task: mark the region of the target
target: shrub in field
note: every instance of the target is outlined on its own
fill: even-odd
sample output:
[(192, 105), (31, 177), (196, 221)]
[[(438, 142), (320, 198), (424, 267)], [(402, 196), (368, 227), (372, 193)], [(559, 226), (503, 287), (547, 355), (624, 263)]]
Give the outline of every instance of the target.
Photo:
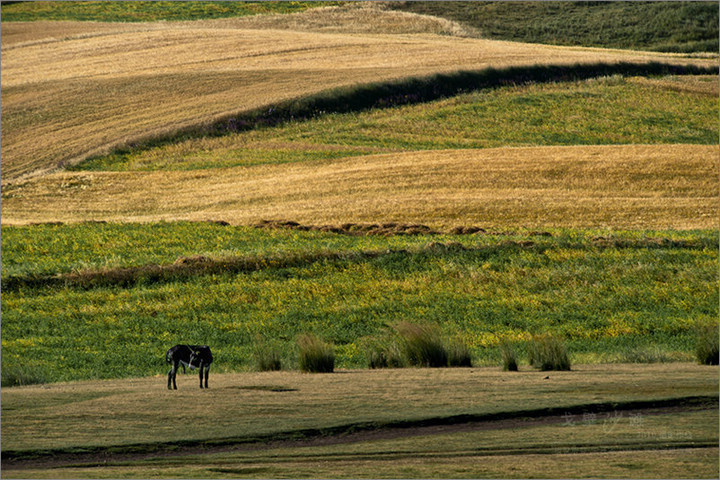
[(2, 379), (1, 384), (2, 387), (20, 386), (24, 385), (43, 384), (51, 381), (47, 374), (41, 367), (29, 365), (15, 365), (13, 366), (3, 368), (1, 374)]
[(529, 361), (531, 365), (543, 371), (554, 370), (570, 370), (570, 362), (565, 345), (562, 340), (554, 336), (548, 335), (535, 336), (529, 346)]
[(404, 366), (404, 364), (401, 354), (394, 348), (381, 349), (379, 348), (370, 350), (368, 357), (368, 365), (370, 369), (389, 368), (400, 368)]
[(312, 373), (329, 373), (334, 371), (335, 356), (333, 346), (310, 334), (305, 334), (298, 337), (297, 343), (299, 350), (299, 365), (301, 371)]
[(448, 362), (448, 366), (453, 367), (472, 367), (472, 359), (469, 348), (466, 343), (459, 339), (449, 341), (446, 347)]
[(618, 353), (617, 361), (623, 363), (665, 363), (677, 361), (673, 356), (658, 347), (635, 347), (633, 348), (629, 348)]
[(700, 364), (709, 365), (719, 365), (719, 336), (718, 327), (707, 327), (699, 330), (696, 348), (696, 358)]
[(400, 345), (403, 353), (408, 364), (413, 366), (428, 367), (444, 367), (448, 366), (448, 354), (441, 338), (439, 328), (432, 325), (419, 325), (406, 322), (402, 322), (396, 328), (400, 338)]
[(396, 342), (388, 340), (379, 340), (368, 346), (368, 367), (372, 369), (387, 368), (400, 368), (404, 366), (402, 355)]
[(262, 371), (278, 371), (282, 369), (282, 364), (280, 351), (278, 347), (269, 343), (260, 340), (255, 344), (254, 356), (257, 370)]
[(500, 351), (502, 359), (504, 371), (518, 371), (518, 366), (517, 355), (515, 350), (512, 346), (507, 343), (502, 343), (500, 346)]

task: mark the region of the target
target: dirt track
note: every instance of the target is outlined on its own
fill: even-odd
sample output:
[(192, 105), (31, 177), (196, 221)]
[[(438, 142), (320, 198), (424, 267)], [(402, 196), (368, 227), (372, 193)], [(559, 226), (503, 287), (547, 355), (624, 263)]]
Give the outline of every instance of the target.
[[(614, 405), (610, 404), (586, 405), (562, 409), (562, 414), (556, 409), (517, 412), (495, 415), (475, 416), (465, 415), (384, 425), (353, 425), (326, 430), (309, 430), (283, 433), (265, 438), (225, 439), (208, 442), (188, 442), (184, 444), (165, 444), (102, 448), (92, 452), (66, 452), (38, 451), (37, 455), (27, 454), (16, 455), (12, 452), (3, 452), (2, 466), (5, 472), (26, 469), (100, 466), (123, 462), (155, 458), (286, 448), (311, 447), (364, 442), (421, 436), (427, 436), (489, 430), (514, 429), (526, 429), (545, 425), (578, 423), (585, 413), (593, 414), (597, 422), (601, 422), (604, 414), (616, 414), (620, 411), (622, 416), (644, 416), (667, 415), (718, 408), (718, 397), (703, 396)], [(623, 450), (694, 448), (718, 445), (705, 445), (694, 442), (663, 442), (657, 445), (622, 445)], [(604, 450), (618, 448), (611, 446), (602, 446)]]

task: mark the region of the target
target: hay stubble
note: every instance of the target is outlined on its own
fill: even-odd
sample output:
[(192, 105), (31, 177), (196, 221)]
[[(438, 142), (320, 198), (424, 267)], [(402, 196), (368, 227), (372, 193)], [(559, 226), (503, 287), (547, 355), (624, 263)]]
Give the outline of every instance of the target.
[(394, 153), (294, 164), (264, 165), (194, 171), (134, 172), (92, 172), (58, 173), (4, 190), (3, 224), (21, 224), (30, 222), (104, 220), (118, 222), (168, 220), (222, 220), (237, 224), (253, 224), (265, 219), (292, 220), (307, 224), (386, 221), (419, 222), (441, 227), (462, 224), (521, 227), (584, 227), (681, 229), (716, 228), (718, 215), (718, 152), (715, 146), (691, 145), (627, 145), (623, 146), (588, 146), (505, 148), (477, 150), (449, 150)]
[(660, 61), (711, 66), (713, 60), (655, 53), (544, 46), (433, 34), (325, 33), (295, 30), (258, 29), (264, 25), (220, 20), (199, 24), (176, 22), (145, 24), (114, 24), (61, 22), (61, 27), (51, 22), (46, 30), (25, 22), (3, 24), (2, 69), (2, 115), (3, 185), (30, 174), (42, 174), (121, 145), (212, 122), (223, 117), (338, 87), (438, 73), (517, 65)]

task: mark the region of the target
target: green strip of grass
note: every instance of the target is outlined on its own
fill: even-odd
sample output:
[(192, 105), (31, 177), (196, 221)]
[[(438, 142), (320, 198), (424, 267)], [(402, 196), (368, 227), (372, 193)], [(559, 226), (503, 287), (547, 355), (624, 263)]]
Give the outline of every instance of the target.
[[(262, 116), (241, 121), (237, 118), (216, 126), (216, 132), (207, 136), (195, 134), (160, 142), (155, 146), (126, 148), (107, 155), (90, 159), (73, 168), (79, 170), (178, 170), (326, 160), (340, 157), (384, 152), (437, 149), (484, 148), (507, 146), (686, 143), (693, 144), (718, 144), (718, 96), (682, 89), (683, 77), (664, 77), (662, 83), (640, 83), (619, 75), (569, 83), (551, 83), (496, 88), (457, 95), (457, 89), (451, 98), (391, 108), (376, 108), (362, 112), (353, 111), (377, 104), (414, 103), (435, 95), (428, 86), (429, 91), (417, 90), (410, 99), (401, 93), (381, 90), (365, 96), (360, 92), (337, 95), (335, 105), (329, 100), (334, 94), (272, 110), (272, 119)], [(451, 77), (460, 85), (471, 86), (473, 78), (480, 81), (481, 74), (470, 74), (465, 79), (460, 74)], [(213, 139), (223, 131), (251, 129), (258, 128)], [(438, 78), (427, 83), (450, 88), (443, 79)], [(718, 81), (715, 76), (700, 78), (699, 83)], [(281, 119), (291, 117), (291, 121), (282, 124)], [(556, 75), (547, 70), (549, 80)], [(496, 72), (498, 82), (505, 77)]]
[(716, 2), (570, 2), (390, 2), (390, 8), (447, 18), (470, 26), (478, 30), (480, 34), (488, 38), (538, 43), (654, 50), (674, 52), (718, 52), (718, 6)]
[(618, 232), (617, 243), (595, 238), (602, 232), (565, 230), (539, 237), (520, 232), (509, 236), (482, 235), (386, 238), (355, 237), (313, 232), (271, 232), (198, 224), (158, 224), (128, 228), (127, 237), (118, 225), (103, 248), (102, 241), (85, 252), (81, 245), (113, 230), (109, 225), (3, 228), (3, 254), (14, 259), (13, 271), (32, 271), (36, 254), (17, 253), (37, 234), (46, 235), (51, 228), (60, 240), (42, 254), (67, 259), (52, 268), (67, 271), (74, 258), (110, 258), (118, 251), (132, 259), (133, 243), (140, 253), (168, 249), (167, 255), (198, 253), (192, 249), (203, 244), (204, 254), (226, 254), (228, 244), (270, 255), (304, 251), (308, 258), (324, 250), (355, 252), (386, 247), (384, 255), (319, 257), (290, 265), (272, 263), (247, 273), (228, 270), (159, 283), (141, 277), (131, 286), (107, 286), (87, 290), (64, 287), (24, 288), (3, 293), (2, 381), (22, 375), (42, 381), (151, 375), (163, 371), (162, 353), (174, 343), (212, 344), (221, 371), (251, 368), (255, 344), (260, 337), (281, 346), (283, 366), (297, 366), (296, 336), (309, 332), (336, 345), (336, 368), (367, 367), (369, 344), (400, 321), (438, 324), (447, 338), (457, 338), (469, 345), (476, 362), (500, 365), (499, 342), (514, 342), (523, 353), (532, 334), (551, 333), (566, 339), (573, 360), (614, 361), (628, 359), (634, 350), (655, 351), (657, 360), (693, 359), (696, 329), (718, 323), (718, 232)]
[(166, 1), (90, 1), (86, 2), (64, 1), (45, 1), (41, 2), (2, 2), (2, 22), (15, 21), (63, 20), (84, 21), (125, 22), (178, 21), (234, 17), (262, 14), (281, 14), (301, 12), (313, 8), (336, 5), (342, 2), (266, 1), (262, 2), (216, 1), (190, 1), (186, 2)]

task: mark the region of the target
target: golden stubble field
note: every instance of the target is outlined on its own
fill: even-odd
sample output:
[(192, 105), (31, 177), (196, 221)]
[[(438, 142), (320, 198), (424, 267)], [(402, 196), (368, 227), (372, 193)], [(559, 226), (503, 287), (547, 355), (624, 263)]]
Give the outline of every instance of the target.
[(446, 227), (475, 223), (499, 227), (551, 227), (668, 228), (673, 229), (716, 228), (718, 223), (718, 151), (716, 146), (691, 145), (629, 145), (613, 146), (540, 147), (429, 151), (374, 155), (336, 160), (191, 171), (54, 173), (27, 183), (4, 187), (3, 224), (58, 221), (73, 222), (92, 220), (143, 222), (161, 220), (222, 220), (237, 224), (252, 224), (262, 220), (293, 220), (308, 224), (386, 221), (427, 222)]
[[(359, 24), (348, 22), (335, 27), (318, 12), (301, 16), (199, 22), (158, 22), (150, 24), (114, 24), (67, 22), (3, 23), (1, 79), (2, 87), (2, 181), (4, 185), (30, 175), (42, 174), (121, 145), (188, 127), (210, 123), (218, 118), (337, 87), (445, 72), (520, 65), (657, 61), (708, 66), (717, 64), (716, 60), (657, 53), (534, 45), (455, 36), (454, 26), (438, 26), (426, 19), (418, 24), (413, 16), (403, 15), (390, 18), (378, 11)], [(375, 33), (382, 29), (404, 32), (395, 34)]]

